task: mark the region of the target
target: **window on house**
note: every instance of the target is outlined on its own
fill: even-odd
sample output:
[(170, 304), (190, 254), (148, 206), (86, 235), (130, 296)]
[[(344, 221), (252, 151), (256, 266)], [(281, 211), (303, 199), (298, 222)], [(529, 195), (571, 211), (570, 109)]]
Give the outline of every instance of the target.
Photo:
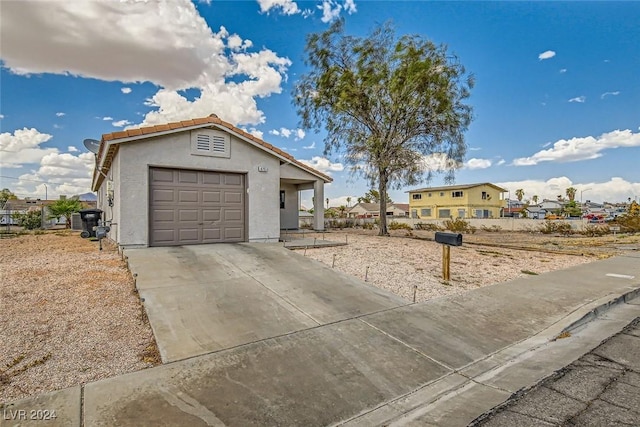
[(488, 198), (488, 193), (484, 191), (482, 193), (482, 198), (483, 200), (487, 200)]
[(415, 200), (420, 200), (422, 195), (420, 194), (412, 194), (412, 199)]
[(285, 207), (285, 192), (286, 191), (282, 190), (280, 192), (280, 209), (284, 209)]
[(466, 216), (466, 210), (464, 209), (458, 209), (458, 217), (461, 218), (465, 218)]
[(439, 194), (441, 198), (442, 197), (444, 196), (444, 192), (440, 192)]
[(411, 212), (411, 218), (417, 219), (418, 217), (417, 209), (412, 209)]
[(421, 216), (424, 217), (431, 217), (431, 209), (429, 208), (423, 208), (425, 209), (421, 209)]
[(478, 218), (484, 218), (483, 214), (483, 210), (477, 209), (479, 210), (475, 210), (475, 217)]
[(195, 155), (200, 155), (230, 158), (230, 136), (225, 132), (208, 129), (200, 129), (191, 132), (191, 152)]
[(428, 197), (432, 197), (432, 193), (428, 193)]
[(463, 191), (452, 191), (452, 197), (454, 198), (458, 198), (463, 197)]
[(440, 209), (438, 212), (438, 218), (450, 218), (451, 216), (451, 214), (450, 209)]

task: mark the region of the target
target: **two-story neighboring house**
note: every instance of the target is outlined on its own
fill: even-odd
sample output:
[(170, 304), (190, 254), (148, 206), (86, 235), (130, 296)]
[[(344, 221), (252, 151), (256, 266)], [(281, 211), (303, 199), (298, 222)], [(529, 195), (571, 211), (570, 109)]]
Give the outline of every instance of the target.
[(423, 188), (409, 191), (410, 217), (419, 219), (479, 218), (498, 218), (502, 208), (506, 205), (502, 196), (507, 190), (491, 183), (479, 183), (475, 184)]

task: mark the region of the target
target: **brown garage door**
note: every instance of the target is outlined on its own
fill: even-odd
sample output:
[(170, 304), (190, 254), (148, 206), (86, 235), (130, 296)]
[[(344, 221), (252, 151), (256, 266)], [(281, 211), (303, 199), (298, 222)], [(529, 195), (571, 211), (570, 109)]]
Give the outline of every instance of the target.
[(245, 178), (243, 174), (159, 168), (150, 168), (150, 246), (162, 246), (245, 241)]

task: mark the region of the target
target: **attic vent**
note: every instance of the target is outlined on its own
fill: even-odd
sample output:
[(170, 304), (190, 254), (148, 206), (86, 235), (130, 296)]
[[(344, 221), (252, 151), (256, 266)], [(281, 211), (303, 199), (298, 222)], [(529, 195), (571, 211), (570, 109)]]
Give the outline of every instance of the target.
[(224, 153), (226, 149), (226, 143), (227, 143), (226, 139), (222, 136), (217, 135), (213, 135), (212, 142), (213, 140), (213, 145), (211, 150), (214, 152), (220, 153)]
[(197, 134), (196, 139), (196, 150), (201, 151), (210, 151), (211, 149), (210, 139), (209, 135)]
[(221, 131), (209, 129), (199, 129), (191, 132), (191, 154), (195, 155), (199, 155), (230, 158), (230, 135)]

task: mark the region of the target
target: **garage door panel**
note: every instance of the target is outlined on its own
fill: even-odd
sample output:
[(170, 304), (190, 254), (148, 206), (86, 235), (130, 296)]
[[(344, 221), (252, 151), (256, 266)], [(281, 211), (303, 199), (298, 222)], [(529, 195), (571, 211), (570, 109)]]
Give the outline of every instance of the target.
[(196, 222), (196, 224), (199, 220), (199, 210), (195, 209), (181, 209), (177, 212), (179, 212), (178, 217), (180, 222)]
[(174, 180), (174, 171), (166, 169), (151, 169), (151, 178), (152, 182), (159, 182), (172, 183)]
[(176, 235), (175, 230), (171, 229), (172, 230), (154, 230), (152, 234), (152, 240), (157, 244), (165, 244), (174, 242), (176, 239)]
[(218, 227), (213, 227), (211, 228), (204, 228), (203, 231), (203, 239), (204, 243), (213, 242), (218, 242), (222, 240), (221, 237), (221, 229)]
[(170, 222), (170, 223), (174, 222), (176, 217), (174, 209), (157, 209), (157, 208), (152, 211), (152, 220), (159, 223), (164, 222)]
[(241, 192), (235, 191), (225, 191), (224, 194), (224, 200), (226, 204), (238, 204), (242, 203), (243, 199), (243, 195)]
[(193, 228), (180, 228), (178, 232), (178, 238), (182, 244), (195, 243), (199, 243), (201, 239), (200, 238), (200, 230), (197, 226)]
[(189, 244), (244, 241), (246, 237), (245, 210), (245, 178), (243, 174), (222, 173), (201, 171), (161, 169), (152, 168), (150, 174), (150, 246), (165, 246)]
[(221, 183), (221, 174), (219, 173), (205, 172), (202, 173), (203, 184), (207, 184), (220, 185)]
[(173, 189), (155, 189), (151, 192), (152, 196), (152, 203), (166, 202), (173, 203), (176, 201), (175, 192)]
[(243, 229), (239, 227), (235, 228), (231, 227), (226, 227), (224, 230), (224, 237), (225, 241), (241, 241), (241, 240), (243, 236)]
[(221, 220), (221, 210), (219, 209), (212, 210), (208, 209), (203, 209), (202, 212), (202, 216), (203, 222), (217, 222)]
[[(242, 211), (233, 209), (225, 209), (224, 212), (224, 219), (225, 221), (236, 222), (242, 222), (243, 218)], [(233, 224), (236, 225), (238, 224)]]
[(183, 183), (193, 184), (197, 184), (198, 182), (198, 172), (196, 171), (191, 171), (179, 170), (178, 173), (178, 182)]
[(238, 174), (225, 174), (224, 177), (224, 184), (230, 186), (238, 186), (242, 185), (242, 180), (243, 176)]
[(222, 198), (221, 195), (221, 191), (202, 190), (202, 202), (205, 203), (209, 203), (218, 204), (220, 203)]
[(198, 201), (198, 197), (199, 193), (198, 190), (179, 190), (178, 193), (178, 202), (181, 203), (197, 203)]

